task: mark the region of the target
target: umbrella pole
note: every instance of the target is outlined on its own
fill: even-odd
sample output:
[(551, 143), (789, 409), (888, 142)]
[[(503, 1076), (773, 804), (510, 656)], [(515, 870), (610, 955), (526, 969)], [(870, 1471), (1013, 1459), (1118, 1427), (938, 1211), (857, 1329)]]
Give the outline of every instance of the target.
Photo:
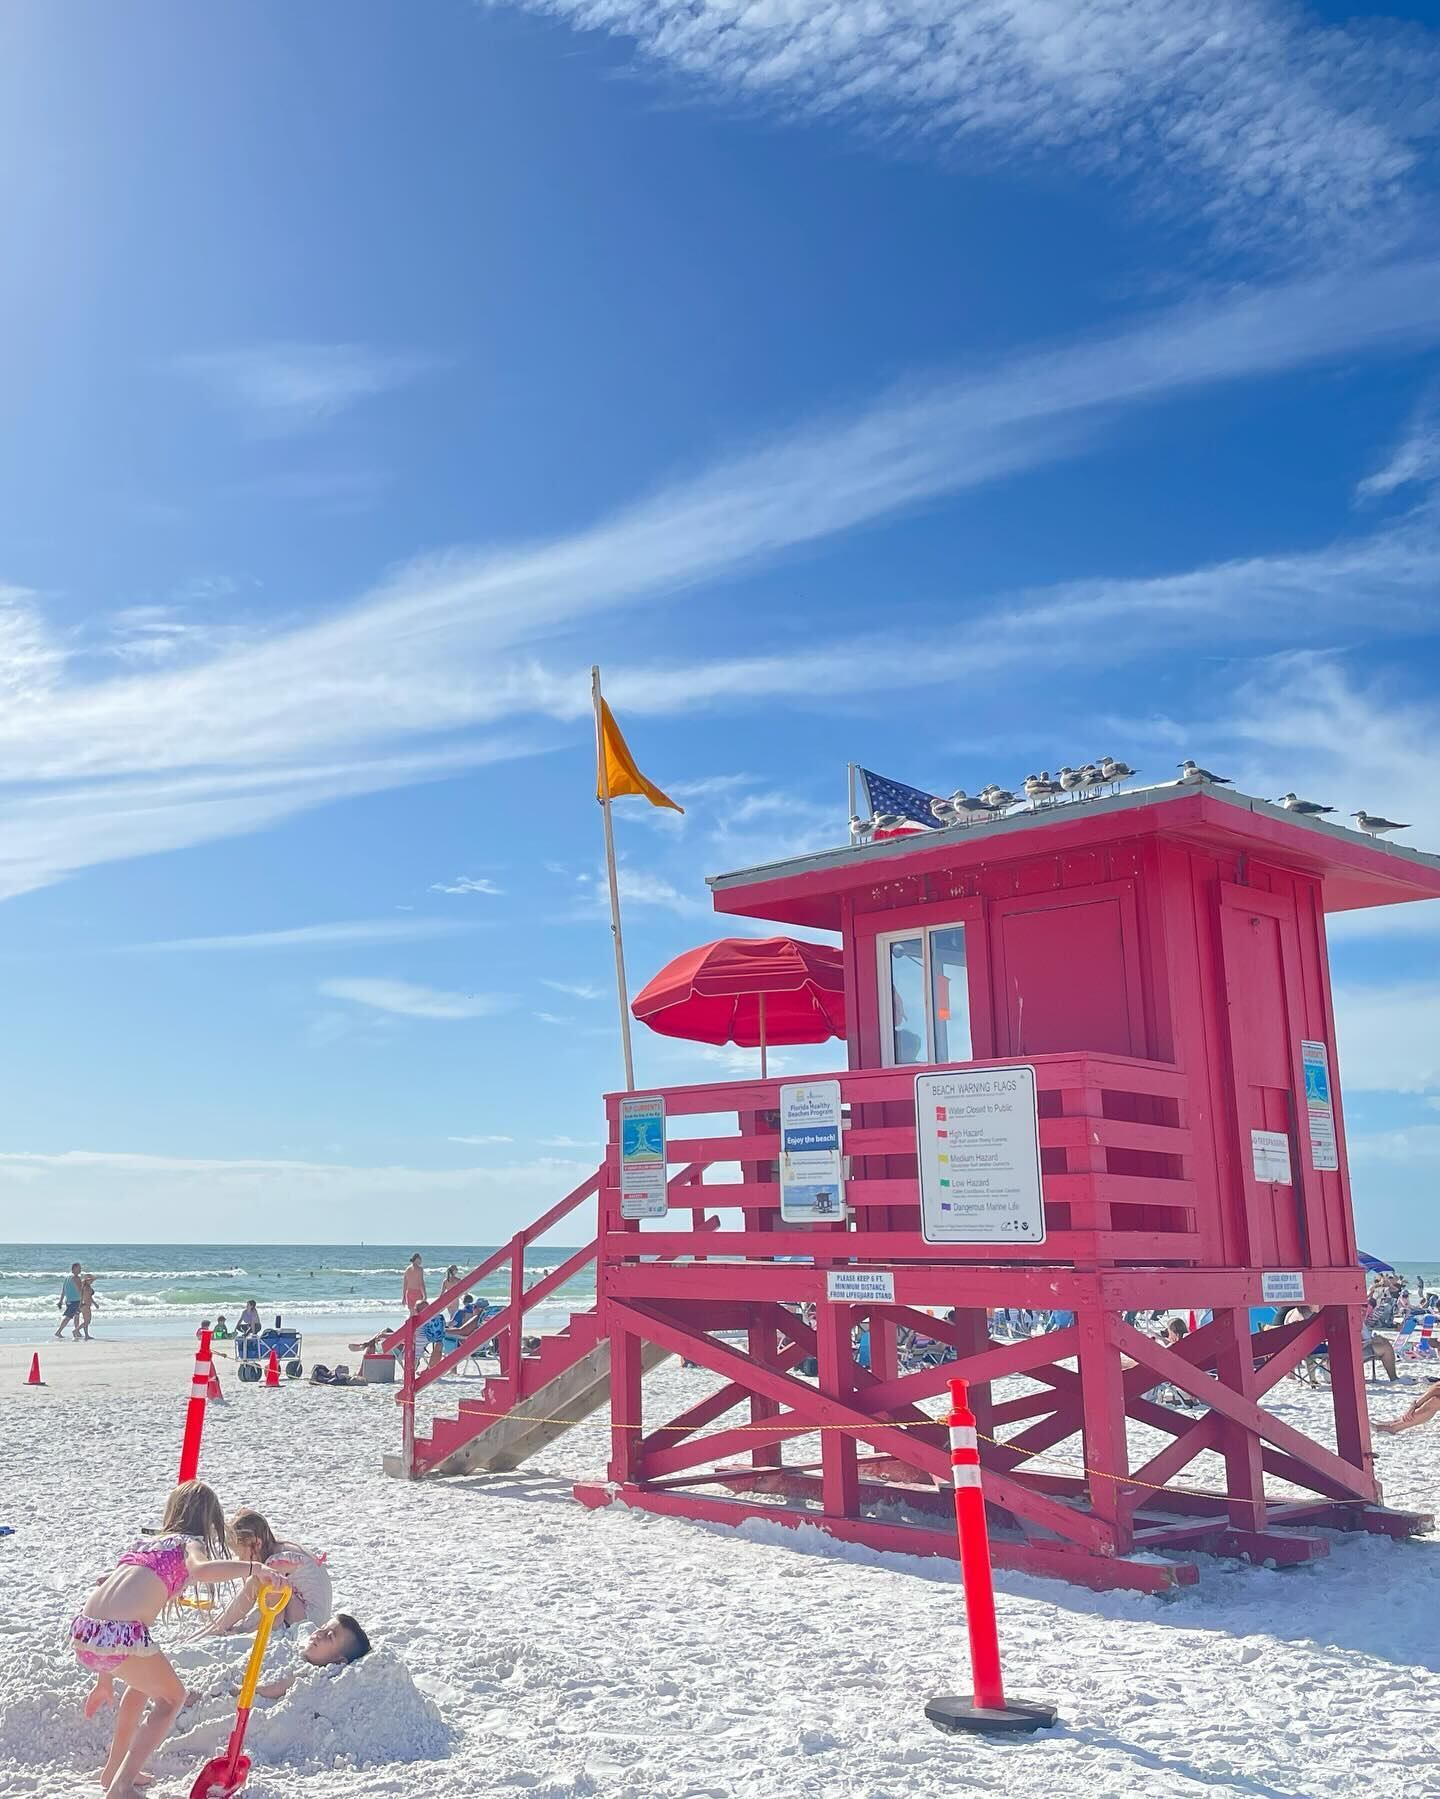
[(762, 1080), (768, 1079), (768, 1064), (765, 1031), (765, 996), (762, 992), (758, 997), (759, 1005), (759, 1028), (760, 1072)]
[(635, 1086), (627, 983), (626, 978), (608, 773), (602, 722), (600, 672), (598, 667), (592, 667), (592, 697), (595, 719), (599, 789), (604, 825), (604, 833), (618, 1004), (626, 1090), (631, 1093)]

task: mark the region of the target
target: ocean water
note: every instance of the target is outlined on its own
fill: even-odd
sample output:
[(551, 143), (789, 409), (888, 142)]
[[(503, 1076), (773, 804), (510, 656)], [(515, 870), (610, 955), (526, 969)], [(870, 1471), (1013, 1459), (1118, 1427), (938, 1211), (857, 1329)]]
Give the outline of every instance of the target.
[[(252, 1296), (267, 1327), (278, 1312), (292, 1329), (367, 1334), (404, 1317), (400, 1299), (403, 1271), (416, 1246), (146, 1245), (69, 1244), (0, 1245), (0, 1337), (17, 1342), (57, 1328), (59, 1285), (74, 1260), (95, 1277), (96, 1304), (90, 1332), (95, 1339), (188, 1336), (202, 1320), (223, 1313), (231, 1325)], [(593, 1267), (526, 1315), (533, 1329), (553, 1328), (594, 1300)], [(422, 1247), (429, 1294), (436, 1296), (448, 1264), (456, 1262), (463, 1274), (487, 1258), (493, 1245)], [(527, 1286), (569, 1257), (573, 1249), (546, 1245), (526, 1253)], [(505, 1303), (509, 1296), (509, 1268), (504, 1264), (473, 1290), (492, 1302)]]

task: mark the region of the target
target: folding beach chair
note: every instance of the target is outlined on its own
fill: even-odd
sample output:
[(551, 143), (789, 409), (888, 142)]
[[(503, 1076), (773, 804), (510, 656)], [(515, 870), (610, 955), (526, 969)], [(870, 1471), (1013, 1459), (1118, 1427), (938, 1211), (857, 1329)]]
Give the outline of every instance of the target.
[(1436, 1315), (1432, 1312), (1423, 1314), (1412, 1314), (1401, 1328), (1397, 1341), (1397, 1348), (1401, 1357), (1407, 1360), (1432, 1361), (1440, 1359), (1440, 1352), (1435, 1343)]

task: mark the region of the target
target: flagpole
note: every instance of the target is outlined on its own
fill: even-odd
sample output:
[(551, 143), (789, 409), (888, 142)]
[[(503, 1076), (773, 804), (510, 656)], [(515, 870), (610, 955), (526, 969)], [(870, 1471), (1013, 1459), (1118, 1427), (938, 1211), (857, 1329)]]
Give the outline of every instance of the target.
[[(858, 815), (856, 771), (857, 765), (852, 761), (847, 764), (848, 780), (848, 800), (849, 810), (847, 816), (852, 820)], [(849, 827), (850, 840), (853, 844), (856, 839), (855, 825), (851, 823)]]
[(592, 698), (595, 721), (597, 764), (599, 776), (600, 798), (604, 823), (605, 844), (617, 991), (625, 1076), (625, 1091), (633, 1091), (635, 1085), (628, 999), (609, 786), (609, 773), (603, 733), (601, 680), (599, 666), (592, 666)]

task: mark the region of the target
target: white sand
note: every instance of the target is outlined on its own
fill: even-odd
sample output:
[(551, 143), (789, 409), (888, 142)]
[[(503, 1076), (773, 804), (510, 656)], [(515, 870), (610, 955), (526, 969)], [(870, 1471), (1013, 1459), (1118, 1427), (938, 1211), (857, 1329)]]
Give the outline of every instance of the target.
[[(816, 1534), (767, 1526), (741, 1534), (574, 1504), (569, 1483), (602, 1467), (608, 1447), (603, 1419), (577, 1429), (518, 1474), (407, 1486), (379, 1474), (380, 1453), (398, 1446), (398, 1414), (390, 1392), (242, 1388), (224, 1365), (227, 1405), (211, 1412), (202, 1467), (228, 1508), (256, 1504), (286, 1533), (328, 1554), (339, 1603), (366, 1622), (381, 1654), (255, 1718), (251, 1799), (427, 1799), (451, 1793), (617, 1798), (918, 1799), (959, 1792), (1136, 1799), (1347, 1799), (1370, 1791), (1396, 1799), (1440, 1794), (1432, 1725), (1440, 1713), (1440, 1542), (1337, 1537), (1329, 1561), (1283, 1574), (1206, 1561), (1201, 1586), (1171, 1600), (1085, 1593), (1054, 1582), (999, 1576), (1002, 1643), (1012, 1690), (1058, 1702), (1062, 1728), (1006, 1746), (940, 1736), (922, 1717), (926, 1697), (965, 1684), (964, 1603), (949, 1565), (849, 1553)], [(0, 1541), (0, 1796), (86, 1793), (108, 1726), (84, 1726), (78, 1713), (86, 1682), (65, 1645), (65, 1630), (91, 1579), (163, 1504), (177, 1456), (193, 1344), (57, 1344), (42, 1352), (45, 1389), (22, 1387), (29, 1351), (0, 1345), (0, 1519), (17, 1533)], [(1426, 1510), (1440, 1495), (1440, 1425), (1381, 1443), (1381, 1472), (1390, 1502)], [(191, 1711), (155, 1763), (165, 1793), (182, 1794), (229, 1726), (224, 1702)], [(675, 1410), (708, 1388), (710, 1376), (669, 1366), (650, 1378), (657, 1404)], [(1286, 1382), (1275, 1405), (1296, 1424), (1318, 1418), (1326, 1399)], [(1374, 1415), (1393, 1416), (1418, 1388), (1371, 1386)], [(316, 1337), (307, 1357), (354, 1361), (344, 1347)], [(442, 1383), (447, 1405), (475, 1387)]]

